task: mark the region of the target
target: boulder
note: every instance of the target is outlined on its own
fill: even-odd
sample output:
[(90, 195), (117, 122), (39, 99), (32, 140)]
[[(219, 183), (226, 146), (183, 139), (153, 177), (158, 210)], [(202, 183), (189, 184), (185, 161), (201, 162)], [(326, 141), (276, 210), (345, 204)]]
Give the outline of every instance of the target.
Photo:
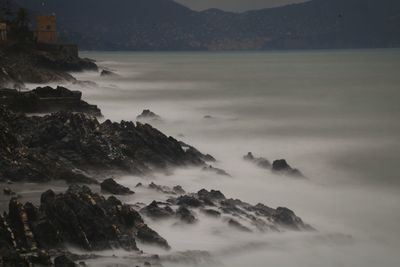
[(284, 159), (279, 159), (281, 160), (275, 160), (272, 165), (272, 169), (275, 173), (287, 175), (295, 177), (299, 177), (301, 178), (305, 176), (297, 169), (293, 169)]
[(105, 180), (100, 184), (102, 192), (105, 192), (117, 195), (127, 195), (134, 194), (134, 192), (132, 191), (127, 187), (121, 185), (117, 183), (114, 179), (110, 178)]
[(160, 116), (148, 109), (144, 109), (141, 114), (137, 116), (137, 120), (141, 121), (142, 120), (146, 120), (159, 121), (161, 120), (161, 116)]
[(170, 206), (163, 203), (160, 203), (156, 201), (153, 201), (152, 203), (145, 207), (140, 210), (141, 213), (151, 218), (156, 219), (163, 219), (172, 217), (175, 213), (170, 207)]

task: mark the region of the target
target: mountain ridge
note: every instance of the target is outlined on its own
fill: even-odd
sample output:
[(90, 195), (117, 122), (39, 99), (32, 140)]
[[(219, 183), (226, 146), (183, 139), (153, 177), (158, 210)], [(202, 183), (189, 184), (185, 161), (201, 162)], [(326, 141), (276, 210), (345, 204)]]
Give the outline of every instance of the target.
[(400, 46), (400, 2), (393, 0), (376, 1), (372, 0), (316, 0), (279, 7), (248, 11), (240, 13), (228, 12), (217, 9), (210, 9), (203, 11), (195, 11), (171, 0), (96, 0), (71, 0), (67, 2), (58, 0), (47, 0), (44, 7), (41, 0), (14, 0), (19, 4), (31, 10), (32, 14), (49, 13), (55, 12), (58, 18), (61, 39), (78, 43), (82, 49), (95, 50), (243, 50), (266, 49), (291, 49), (396, 47)]

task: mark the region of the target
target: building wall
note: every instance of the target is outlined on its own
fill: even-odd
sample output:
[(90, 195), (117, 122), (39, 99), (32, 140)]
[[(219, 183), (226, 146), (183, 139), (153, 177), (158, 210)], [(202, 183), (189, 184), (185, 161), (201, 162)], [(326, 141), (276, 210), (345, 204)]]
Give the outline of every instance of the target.
[(57, 43), (57, 34), (56, 21), (56, 17), (54, 16), (38, 16), (37, 19), (37, 30), (36, 34), (37, 42), (42, 43), (48, 43), (52, 44)]

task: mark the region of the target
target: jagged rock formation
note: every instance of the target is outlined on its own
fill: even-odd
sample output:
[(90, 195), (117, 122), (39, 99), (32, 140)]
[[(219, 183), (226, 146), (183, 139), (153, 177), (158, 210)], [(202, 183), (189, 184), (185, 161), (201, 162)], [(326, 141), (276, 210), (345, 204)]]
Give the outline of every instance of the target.
[[(9, 212), (0, 217), (0, 235), (1, 253), (0, 262), (6, 266), (30, 266), (29, 264), (39, 263), (45, 266), (51, 266), (50, 256), (65, 253), (67, 243), (89, 252), (115, 248), (120, 248), (130, 251), (139, 251), (136, 244), (137, 239), (142, 242), (160, 246), (167, 249), (169, 248), (168, 242), (146, 225), (139, 213), (129, 206), (122, 203), (113, 196), (106, 199), (98, 194), (92, 193), (90, 189), (85, 186), (81, 187), (73, 185), (66, 192), (58, 195), (49, 190), (42, 194), (39, 208), (30, 203), (21, 204), (15, 199), (10, 200)], [(55, 261), (66, 261), (64, 256)]]
[(219, 191), (214, 190), (208, 191), (203, 189), (198, 192), (193, 194), (188, 194), (170, 198), (165, 202), (160, 202), (154, 201), (150, 204), (141, 208), (140, 213), (154, 220), (167, 219), (175, 219), (181, 222), (190, 224), (198, 222), (197, 213), (201, 212), (209, 216), (222, 221), (232, 228), (242, 231), (251, 232), (279, 231), (285, 229), (298, 230), (314, 230), (311, 226), (305, 223), (291, 210), (283, 207), (279, 207), (274, 209), (260, 203), (256, 205), (252, 205), (237, 199), (228, 199)]
[(64, 53), (59, 51), (54, 51), (46, 49), (41, 49), (33, 44), (27, 45), (15, 44), (17, 45), (3, 46), (0, 49), (0, 85), (3, 84), (22, 86), (23, 83), (46, 83), (58, 81), (75, 81), (77, 80), (67, 72), (77, 72), (87, 70), (97, 71), (98, 67), (92, 60), (79, 58), (78, 55), (72, 55), (68, 53)]
[(19, 91), (15, 89), (0, 89), (0, 105), (4, 105), (11, 110), (15, 112), (36, 113), (48, 113), (58, 111), (62, 111), (83, 112), (98, 117), (102, 116), (100, 109), (95, 105), (91, 105), (82, 100), (82, 93), (79, 91), (72, 91), (66, 88), (59, 86), (54, 89), (48, 86), (44, 87), (37, 87), (36, 89), (29, 91)]
[(214, 173), (218, 175), (231, 177), (231, 175), (224, 170), (222, 169), (216, 168), (211, 165), (207, 166), (206, 166), (201, 170)]
[(64, 180), (70, 183), (76, 182), (97, 183), (91, 176), (95, 171), (104, 175), (114, 170), (140, 175), (156, 169), (165, 169), (169, 167), (196, 165), (204, 165), (204, 161), (199, 157), (190, 153), (186, 153), (178, 141), (165, 135), (150, 125), (123, 121), (119, 123), (108, 121), (101, 123), (95, 118), (81, 113), (60, 112), (42, 117), (30, 117), (20, 114), (15, 114), (0, 106), (0, 180), (45, 182), (53, 179)]
[(111, 77), (109, 76), (113, 77), (117, 77), (119, 76), (115, 73), (109, 70), (105, 70), (105, 69), (101, 71), (100, 74), (101, 77)]
[(262, 168), (269, 169), (272, 167), (271, 163), (266, 159), (262, 157), (257, 158), (251, 153), (253, 152), (248, 152), (248, 154), (243, 157), (245, 160), (250, 161), (254, 163), (258, 166)]
[(287, 175), (297, 177), (304, 178), (304, 175), (297, 169), (292, 168), (284, 159), (279, 159), (281, 160), (275, 160), (272, 165), (272, 171), (279, 174)]
[(208, 154), (205, 155), (203, 154), (194, 147), (187, 144), (181, 141), (180, 142), (180, 143), (182, 147), (185, 151), (187, 153), (189, 153), (193, 155), (194, 156), (199, 157), (203, 160), (207, 162), (216, 162), (216, 160), (212, 155)]
[(135, 193), (127, 187), (121, 185), (117, 183), (114, 179), (110, 178), (105, 180), (100, 184), (102, 192), (118, 195), (130, 195)]
[(256, 157), (251, 153), (253, 152), (248, 152), (248, 154), (243, 157), (244, 160), (249, 161), (255, 164), (259, 167), (265, 169), (271, 170), (272, 172), (277, 174), (295, 177), (300, 178), (305, 178), (303, 174), (297, 169), (292, 168), (284, 159), (276, 160), (271, 164), (268, 160), (262, 157)]
[(141, 114), (137, 116), (137, 120), (140, 121), (161, 121), (161, 116), (160, 116), (148, 109), (144, 109)]

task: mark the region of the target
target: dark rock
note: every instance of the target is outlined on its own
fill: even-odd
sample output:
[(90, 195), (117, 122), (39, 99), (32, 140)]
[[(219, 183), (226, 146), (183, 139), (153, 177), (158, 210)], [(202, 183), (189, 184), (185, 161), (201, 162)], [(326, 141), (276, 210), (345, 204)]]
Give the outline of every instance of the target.
[(87, 70), (93, 70), (97, 71), (97, 66), (92, 60), (79, 58), (77, 54), (73, 54), (69, 53), (59, 45), (43, 45), (40, 47), (37, 45), (23, 45), (13, 43), (1, 47), (0, 52), (0, 66), (2, 66), (0, 73), (0, 84), (11, 83), (21, 87), (25, 83), (46, 83), (62, 81), (73, 82), (77, 80), (68, 72), (77, 72)]
[(166, 186), (164, 186), (158, 185), (153, 182), (149, 184), (148, 188), (154, 190), (158, 191), (158, 192), (166, 194), (170, 194), (174, 195), (178, 194), (182, 195), (186, 193), (185, 192), (184, 189), (180, 186), (179, 185), (175, 186), (171, 189), (170, 187)]
[(0, 103), (6, 106), (11, 110), (16, 112), (35, 113), (48, 113), (58, 111), (66, 111), (81, 112), (100, 117), (102, 116), (100, 109), (95, 105), (91, 105), (81, 99), (83, 94), (79, 91), (72, 91), (66, 88), (58, 86), (58, 87), (54, 89), (48, 86), (46, 87), (37, 87), (36, 89), (29, 91), (19, 91), (11, 89), (0, 89)]
[(275, 160), (271, 166), (271, 164), (268, 160), (262, 157), (256, 157), (250, 152), (242, 158), (245, 160), (252, 162), (258, 166), (265, 169), (269, 169), (273, 171), (274, 173), (291, 176), (295, 177), (304, 178), (304, 176), (299, 170), (295, 169), (294, 169), (283, 159), (279, 160)]
[(177, 194), (182, 195), (186, 193), (184, 189), (179, 185), (173, 187), (173, 191)]
[(76, 267), (79, 266), (75, 264), (71, 259), (64, 255), (63, 255), (55, 258), (54, 263), (54, 267)]
[[(136, 238), (144, 242), (168, 248), (168, 242), (145, 224), (140, 214), (127, 205), (122, 204), (119, 200), (114, 197), (106, 198), (92, 192), (88, 187), (73, 185), (64, 194), (56, 194), (50, 190), (42, 194), (40, 208), (36, 207), (30, 203), (23, 205), (15, 199), (10, 200), (9, 212), (0, 218), (0, 244), (8, 251), (6, 256), (1, 255), (0, 261), (16, 262), (27, 253), (34, 255), (26, 263), (43, 262), (49, 259), (46, 250), (51, 249), (64, 250), (66, 245), (72, 245), (80, 249), (91, 251), (120, 248), (130, 251), (138, 251), (136, 244)], [(60, 263), (65, 262), (65, 258), (60, 258)], [(44, 266), (51, 266), (47, 262)]]
[(187, 153), (200, 158), (206, 162), (216, 162), (216, 159), (212, 156), (208, 154), (205, 155), (203, 154), (195, 148), (194, 147), (187, 144), (181, 141), (180, 142), (180, 143), (182, 147), (185, 151)]
[(186, 196), (181, 196), (177, 198), (177, 205), (181, 206), (194, 207), (199, 207), (203, 205), (202, 201), (201, 201), (193, 196), (185, 195)]
[(247, 227), (243, 226), (242, 224), (237, 221), (233, 219), (229, 219), (228, 222), (228, 224), (229, 226), (244, 232), (252, 232), (252, 230)]
[(102, 70), (100, 74), (100, 76), (104, 77), (108, 76), (112, 76), (116, 77), (119, 76), (115, 73), (111, 71), (107, 70)]
[(199, 198), (205, 200), (203, 199), (216, 200), (222, 200), (226, 199), (224, 195), (219, 191), (215, 190), (208, 191), (204, 189), (201, 189), (197, 194)]
[(283, 159), (279, 160), (275, 160), (272, 165), (272, 169), (275, 173), (287, 175), (295, 177), (304, 177), (304, 176), (299, 170), (295, 169), (294, 169)]
[[(155, 201), (154, 201), (149, 205), (140, 210), (141, 213), (145, 215), (154, 219), (170, 218), (171, 217), (175, 214), (173, 210), (167, 205), (162, 204), (164, 203), (159, 203)], [(159, 206), (162, 205), (162, 207)]]
[(271, 169), (271, 163), (266, 159), (261, 157), (257, 158), (251, 153), (253, 152), (248, 152), (248, 154), (243, 157), (245, 161), (246, 160), (254, 163), (258, 166), (265, 169)]
[(151, 120), (160, 121), (161, 119), (161, 117), (150, 110), (149, 109), (145, 109), (141, 114), (137, 116), (137, 120)]
[(202, 209), (202, 212), (207, 215), (211, 217), (215, 217), (216, 218), (221, 217), (221, 213), (220, 212), (213, 209)]
[(147, 225), (143, 225), (143, 226), (138, 228), (137, 236), (142, 242), (146, 243), (153, 244), (157, 245), (166, 249), (170, 249), (170, 247), (167, 241), (156, 233), (154, 230), (150, 229)]
[(187, 222), (185, 223), (191, 224), (195, 223), (197, 220), (191, 211), (187, 208), (183, 206), (180, 206), (177, 211), (176, 214), (178, 218), (182, 221)]
[(231, 175), (224, 170), (217, 168), (214, 167), (210, 165), (206, 167), (202, 167), (204, 168), (201, 170), (205, 171), (212, 172), (218, 175), (224, 176), (228, 176), (231, 177)]
[(102, 191), (113, 194), (118, 195), (127, 195), (134, 194), (133, 190), (132, 192), (128, 187), (123, 186), (119, 184), (113, 179), (110, 178), (105, 180), (100, 184), (101, 188)]
[(135, 187), (136, 188), (144, 187), (143, 186), (143, 184), (139, 182)]
[(7, 187), (3, 189), (4, 194), (9, 196), (13, 196), (17, 194), (13, 191), (13, 190), (8, 187)]
[(201, 155), (194, 155), (184, 151), (178, 141), (171, 137), (166, 136), (156, 129), (147, 124), (127, 122), (113, 123), (108, 120), (102, 123), (93, 117), (81, 113), (60, 112), (41, 117), (31, 117), (11, 112), (0, 105), (0, 147), (0, 177), (14, 181), (23, 181), (42, 182), (54, 179), (59, 180), (64, 180), (71, 183), (98, 183), (91, 177), (94, 172), (106, 175), (115, 170), (137, 175), (146, 174), (153, 170), (179, 166), (204, 165)]
[(301, 218), (297, 217), (293, 211), (287, 208), (282, 207), (278, 207), (275, 211), (272, 216), (274, 220), (277, 224), (283, 225), (285, 227), (297, 230), (312, 230), (312, 227), (308, 225), (304, 224)]

